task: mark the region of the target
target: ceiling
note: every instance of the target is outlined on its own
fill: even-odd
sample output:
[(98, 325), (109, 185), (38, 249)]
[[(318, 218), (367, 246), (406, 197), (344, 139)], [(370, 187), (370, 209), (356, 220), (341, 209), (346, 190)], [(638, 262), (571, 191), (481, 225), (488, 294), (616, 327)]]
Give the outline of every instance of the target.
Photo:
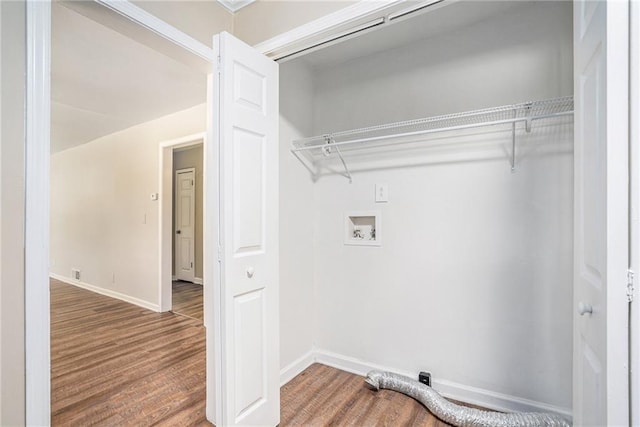
[(313, 68), (320, 69), (363, 57), (375, 54), (413, 43), (426, 40), (445, 33), (474, 24), (518, 8), (523, 8), (531, 7), (534, 2), (497, 0), (499, 1), (447, 1), (436, 4), (383, 25), (378, 26), (332, 45), (328, 48), (321, 48), (298, 58)]
[(206, 73), (183, 64), (69, 9), (57, 2), (52, 2), (52, 74), (51, 149), (53, 153), (74, 147), (112, 133), (206, 102)]

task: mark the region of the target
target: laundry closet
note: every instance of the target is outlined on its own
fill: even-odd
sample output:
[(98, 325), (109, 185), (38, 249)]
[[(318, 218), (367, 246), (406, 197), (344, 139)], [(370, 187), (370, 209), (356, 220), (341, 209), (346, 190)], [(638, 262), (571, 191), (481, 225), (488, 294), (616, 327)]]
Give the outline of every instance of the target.
[(358, 372), (372, 365), (416, 376), (419, 371), (431, 371), (435, 389), (458, 399), (506, 410), (550, 410), (570, 415), (572, 402), (573, 146), (573, 31), (571, 2), (480, 2), (440, 3), (358, 35), (280, 62), (280, 313), (281, 366), (293, 365), (300, 356), (312, 350), (319, 360)]

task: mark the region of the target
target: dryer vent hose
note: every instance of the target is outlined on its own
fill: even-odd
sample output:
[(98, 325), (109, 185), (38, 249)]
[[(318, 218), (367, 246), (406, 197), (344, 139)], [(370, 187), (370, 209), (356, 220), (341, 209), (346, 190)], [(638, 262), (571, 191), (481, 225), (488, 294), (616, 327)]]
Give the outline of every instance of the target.
[(393, 390), (402, 393), (415, 399), (421, 403), (432, 413), (441, 420), (458, 427), (478, 426), (489, 427), (569, 427), (570, 425), (565, 419), (556, 414), (531, 412), (525, 413), (501, 413), (476, 409), (454, 404), (443, 397), (430, 387), (417, 381), (404, 376), (382, 371), (370, 371), (365, 380), (374, 390), (385, 389)]

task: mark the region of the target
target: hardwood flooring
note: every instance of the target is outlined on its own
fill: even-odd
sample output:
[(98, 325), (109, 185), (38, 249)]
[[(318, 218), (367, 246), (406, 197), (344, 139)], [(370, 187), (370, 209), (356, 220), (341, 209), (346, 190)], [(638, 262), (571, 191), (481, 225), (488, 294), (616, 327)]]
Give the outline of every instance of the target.
[(172, 286), (172, 311), (175, 313), (191, 317), (203, 321), (204, 317), (203, 290), (203, 286), (189, 282), (181, 281), (173, 281)]
[[(52, 426), (149, 426), (153, 425), (174, 426), (212, 425), (205, 419), (205, 335), (202, 321), (169, 313), (157, 313), (51, 279), (51, 304)], [(407, 396), (388, 390), (375, 392), (366, 387), (362, 377), (315, 363), (281, 389), (281, 426), (322, 426), (347, 425), (370, 426), (448, 426), (435, 418), (420, 404)]]
[(66, 426), (70, 425), (139, 426), (162, 425), (210, 425), (205, 418), (205, 334), (201, 321), (168, 313), (158, 313), (53, 280), (51, 284), (51, 353), (52, 425)]
[(319, 364), (313, 364), (281, 388), (281, 426), (409, 426), (442, 427), (450, 425), (437, 419), (419, 403), (413, 399), (402, 394), (388, 390), (373, 391), (366, 386), (362, 377)]

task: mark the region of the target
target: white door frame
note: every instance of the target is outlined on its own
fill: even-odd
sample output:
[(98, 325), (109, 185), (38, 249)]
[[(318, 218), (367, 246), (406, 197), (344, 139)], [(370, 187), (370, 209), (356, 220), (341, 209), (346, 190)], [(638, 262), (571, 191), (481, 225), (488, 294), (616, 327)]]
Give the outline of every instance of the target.
[[(27, 90), (25, 121), (26, 132), (25, 149), (25, 279), (25, 404), (26, 425), (49, 425), (51, 413), (50, 406), (50, 359), (49, 246), (50, 121), (51, 101), (50, 61), (51, 51), (51, 3), (46, 1), (25, 1), (26, 14), (27, 68), (26, 82)], [(131, 3), (119, 0), (99, 0), (98, 2), (147, 29), (213, 64), (214, 59), (210, 48)], [(204, 281), (209, 270), (205, 267), (204, 272)], [(205, 321), (207, 318), (207, 310), (205, 301)]]
[[(50, 131), (49, 126), (50, 98), (50, 70), (49, 65), (51, 34), (51, 11), (49, 2), (32, 1), (27, 4), (27, 39), (29, 64), (27, 75), (28, 92), (26, 118), (27, 127), (31, 132), (27, 139), (26, 163), (33, 166), (26, 169), (26, 196), (28, 209), (25, 226), (25, 267), (30, 273), (25, 278), (25, 292), (27, 296), (25, 303), (26, 323), (25, 339), (27, 398), (26, 411), (28, 424), (37, 425), (50, 423), (50, 364), (48, 334), (43, 331), (50, 331), (48, 298), (49, 172)], [(393, 14), (401, 16), (404, 8), (411, 9), (417, 7), (406, 0), (390, 0), (386, 2), (374, 2), (362, 0), (357, 3), (280, 35), (255, 46), (257, 50), (275, 60), (300, 50), (334, 38), (340, 33), (347, 34), (358, 25), (365, 28), (381, 17), (386, 20)], [(211, 48), (183, 33), (126, 0), (94, 0), (99, 3), (208, 61), (213, 64), (215, 60)], [(213, 298), (213, 292), (205, 293), (205, 325), (210, 324), (206, 319), (215, 313), (207, 312), (207, 298)], [(205, 229), (204, 242), (215, 243), (211, 231), (216, 226)], [(214, 153), (205, 150), (204, 159), (213, 158)], [(208, 406), (207, 412), (212, 420), (215, 409)], [(211, 188), (211, 196), (218, 197), (218, 188)], [(632, 366), (636, 372), (640, 371), (637, 358)], [(216, 394), (216, 390), (207, 388), (207, 394)], [(210, 89), (207, 101), (211, 109)], [(166, 298), (161, 294), (161, 298), (166, 307)], [(203, 276), (207, 276), (207, 261)], [(210, 123), (206, 134), (212, 131)], [(207, 352), (210, 358), (214, 352)]]
[(51, 14), (50, 2), (26, 1), (26, 19), (27, 59), (25, 128), (26, 132), (25, 151), (25, 235), (24, 259), (25, 277), (24, 289), (25, 301), (25, 379), (26, 425), (48, 425), (50, 421), (50, 363), (49, 238), (50, 124), (51, 99), (50, 94)]
[[(203, 153), (206, 152), (207, 142), (206, 133), (198, 133), (180, 138), (162, 142), (159, 147), (159, 244), (159, 297), (158, 306), (162, 312), (172, 310), (172, 246), (173, 232), (172, 228), (173, 210), (173, 157), (174, 149), (195, 146), (203, 143)], [(203, 229), (207, 229), (207, 200), (211, 200), (215, 195), (207, 193), (206, 173), (207, 167), (206, 156), (203, 156)], [(207, 260), (206, 254), (212, 250), (204, 239), (203, 244), (203, 260)], [(206, 316), (207, 308), (207, 301), (204, 301)], [(203, 283), (205, 282), (203, 273)]]
[(631, 340), (631, 362), (632, 371), (630, 380), (631, 386), (631, 417), (630, 424), (636, 426), (640, 425), (640, 309), (639, 289), (640, 269), (640, 4), (633, 0), (630, 4), (630, 87), (630, 154), (631, 190), (630, 211), (631, 219), (630, 224), (631, 228), (630, 233), (630, 266), (634, 274), (634, 289), (632, 293), (630, 334)]

